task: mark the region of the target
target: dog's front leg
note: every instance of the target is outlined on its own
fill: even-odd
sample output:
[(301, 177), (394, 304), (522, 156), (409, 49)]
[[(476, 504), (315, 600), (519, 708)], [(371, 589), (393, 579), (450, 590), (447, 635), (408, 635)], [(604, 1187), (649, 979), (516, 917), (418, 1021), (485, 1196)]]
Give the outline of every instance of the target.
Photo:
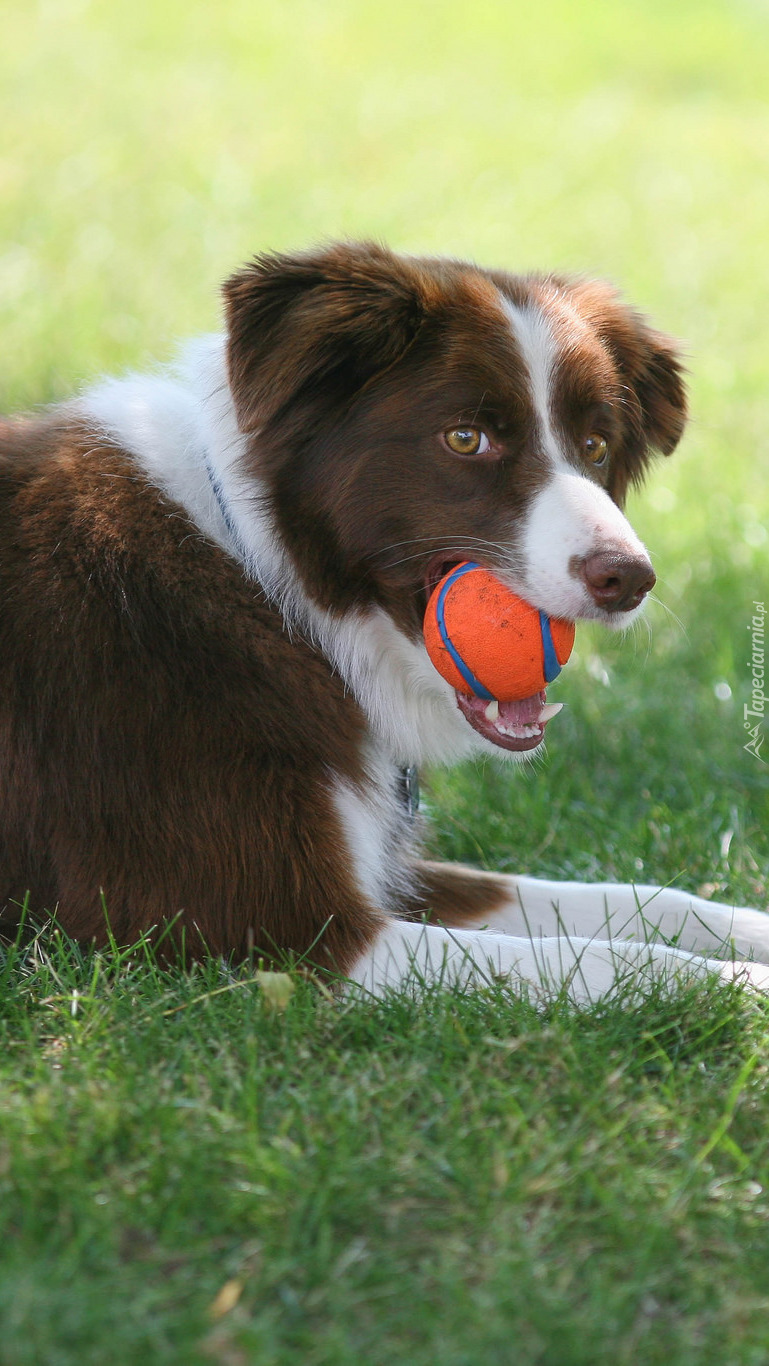
[(437, 988), (478, 989), (503, 979), (512, 989), (528, 991), (537, 1003), (564, 992), (575, 1004), (590, 1004), (619, 991), (623, 999), (636, 998), (654, 982), (673, 990), (686, 981), (701, 980), (713, 973), (724, 980), (742, 980), (763, 991), (769, 991), (769, 968), (757, 964), (724, 962), (689, 954), (660, 944), (578, 938), (563, 935), (538, 939), (459, 929), (393, 919), (381, 929), (371, 947), (356, 961), (348, 977), (356, 987), (378, 998), (390, 991), (421, 991)]
[(757, 960), (769, 964), (769, 915), (759, 911), (722, 905), (676, 889), (637, 884), (561, 882), (483, 872), (457, 865), (421, 861), (416, 867), (420, 902), (431, 922), (464, 929), (477, 929), (536, 940), (556, 936), (615, 941), (657, 942), (690, 952)]

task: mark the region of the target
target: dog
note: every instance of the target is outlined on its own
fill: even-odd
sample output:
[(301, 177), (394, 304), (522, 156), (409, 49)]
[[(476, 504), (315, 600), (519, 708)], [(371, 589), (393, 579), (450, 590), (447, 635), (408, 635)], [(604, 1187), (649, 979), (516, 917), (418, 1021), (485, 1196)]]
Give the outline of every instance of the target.
[(653, 452), (672, 453), (685, 426), (686, 402), (677, 347), (603, 283), (550, 275), (517, 276), (452, 260), (398, 256), (376, 243), (339, 243), (303, 253), (260, 255), (225, 282), (226, 335), (199, 338), (168, 371), (99, 381), (77, 399), (41, 415), (4, 422), (0, 442), (0, 775), (0, 925), (13, 934), (22, 916), (55, 911), (61, 928), (81, 941), (132, 943), (144, 932), (169, 936), (187, 957), (293, 954), (373, 995), (417, 981), (473, 987), (499, 975), (532, 991), (564, 990), (576, 1001), (598, 1000), (624, 979), (675, 981), (712, 972), (769, 985), (769, 917), (668, 889), (544, 882), (420, 859), (412, 789), (416, 767), (487, 754), (518, 764), (540, 751), (553, 711), (543, 693), (493, 709), (454, 692), (429, 663), (421, 633), (426, 598), (448, 568), (471, 557), (549, 615), (624, 628), (636, 618), (655, 580), (649, 556), (620, 509), (629, 486), (641, 480)]

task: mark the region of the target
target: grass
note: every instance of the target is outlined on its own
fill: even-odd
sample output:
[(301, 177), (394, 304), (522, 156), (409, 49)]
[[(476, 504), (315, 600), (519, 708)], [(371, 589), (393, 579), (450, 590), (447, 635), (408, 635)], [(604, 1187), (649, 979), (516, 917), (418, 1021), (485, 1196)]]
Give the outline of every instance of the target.
[[(749, 691), (746, 642), (753, 601), (767, 598), (769, 475), (766, 398), (767, 10), (760, 0), (597, 0), (593, 3), (375, 5), (372, 0), (290, 0), (280, 6), (172, 0), (115, 7), (104, 0), (9, 0), (0, 48), (0, 318), (4, 340), (0, 408), (60, 398), (95, 373), (168, 356), (177, 338), (217, 324), (217, 282), (252, 251), (342, 234), (383, 236), (398, 248), (460, 253), (514, 268), (549, 267), (607, 274), (689, 346), (693, 411), (691, 434), (630, 507), (661, 579), (644, 628), (625, 640), (585, 630), (553, 696), (565, 701), (544, 762), (523, 776), (479, 766), (428, 779), (435, 852), (543, 875), (669, 882), (760, 907), (769, 900), (769, 769), (743, 750), (742, 708)], [(558, 1002), (542, 1012), (502, 991), (370, 1005), (332, 1000), (301, 977), (283, 1011), (247, 970), (159, 968), (146, 948), (95, 956), (52, 934), (0, 959), (0, 1360), (9, 1366), (323, 1363), (562, 1366), (628, 1362), (749, 1366), (767, 1361), (769, 1024), (765, 1005), (724, 986), (577, 1012)]]
[[(381, 1005), (339, 1004), (301, 981), (285, 1012), (275, 1011), (247, 973), (226, 980), (215, 963), (191, 975), (160, 971), (141, 951), (116, 962), (92, 958), (55, 939), (46, 953), (22, 954), (7, 965), (17, 989), (4, 1006), (2, 1190), (4, 1357), (10, 1364), (120, 1361), (370, 1363), (563, 1362), (568, 1363), (764, 1361), (768, 1151), (764, 1110), (768, 1025), (765, 1011), (733, 988), (693, 992), (674, 1002), (652, 997), (641, 1010), (609, 1005), (581, 1015), (556, 1002), (544, 1015), (500, 988), (472, 999), (436, 994), (418, 1005), (401, 996)], [(224, 1290), (232, 1307), (217, 1317)]]

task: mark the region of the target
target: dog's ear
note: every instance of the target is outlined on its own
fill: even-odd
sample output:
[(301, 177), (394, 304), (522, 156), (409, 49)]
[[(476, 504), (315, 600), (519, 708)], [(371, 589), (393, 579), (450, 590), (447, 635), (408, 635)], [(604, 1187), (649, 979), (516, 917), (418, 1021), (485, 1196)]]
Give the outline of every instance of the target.
[(228, 360), (230, 381), (241, 431), (248, 432), (267, 425), (293, 402), (321, 401), (326, 409), (344, 404), (374, 377), (393, 365), (414, 340), (422, 319), (423, 307), (418, 272), (377, 244), (349, 243), (298, 255), (261, 255), (231, 277), (224, 286), (228, 327)]
[(568, 288), (569, 295), (581, 314), (595, 330), (610, 353), (619, 372), (622, 389), (620, 396), (625, 420), (626, 437), (623, 450), (613, 469), (610, 491), (617, 501), (623, 500), (629, 485), (642, 481), (653, 449), (669, 456), (676, 447), (686, 425), (687, 407), (680, 347), (673, 339), (651, 327), (643, 316), (626, 305), (613, 287), (602, 282), (578, 281)]

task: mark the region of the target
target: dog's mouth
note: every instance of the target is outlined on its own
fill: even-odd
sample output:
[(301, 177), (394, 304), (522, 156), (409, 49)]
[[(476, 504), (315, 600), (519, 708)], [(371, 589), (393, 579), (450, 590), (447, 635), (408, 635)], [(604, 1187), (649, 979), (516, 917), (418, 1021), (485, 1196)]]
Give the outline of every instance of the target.
[(506, 702), (488, 701), (456, 692), (458, 706), (467, 721), (483, 737), (502, 749), (521, 752), (533, 750), (542, 742), (547, 722), (561, 710), (563, 703), (546, 704), (546, 691), (542, 690), (531, 697), (522, 700)]
[[(543, 690), (525, 699), (505, 702), (487, 700), (455, 691), (458, 707), (467, 721), (482, 737), (503, 750), (522, 752), (534, 750), (542, 743), (547, 722), (562, 709), (563, 703), (547, 704), (546, 691)], [(426, 601), (442, 578), (462, 560), (437, 556), (430, 562), (425, 579)]]
[(422, 613), (426, 609), (428, 601), (434, 590), (446, 575), (467, 557), (456, 556), (448, 558), (443, 554), (438, 554), (430, 560), (424, 575)]

